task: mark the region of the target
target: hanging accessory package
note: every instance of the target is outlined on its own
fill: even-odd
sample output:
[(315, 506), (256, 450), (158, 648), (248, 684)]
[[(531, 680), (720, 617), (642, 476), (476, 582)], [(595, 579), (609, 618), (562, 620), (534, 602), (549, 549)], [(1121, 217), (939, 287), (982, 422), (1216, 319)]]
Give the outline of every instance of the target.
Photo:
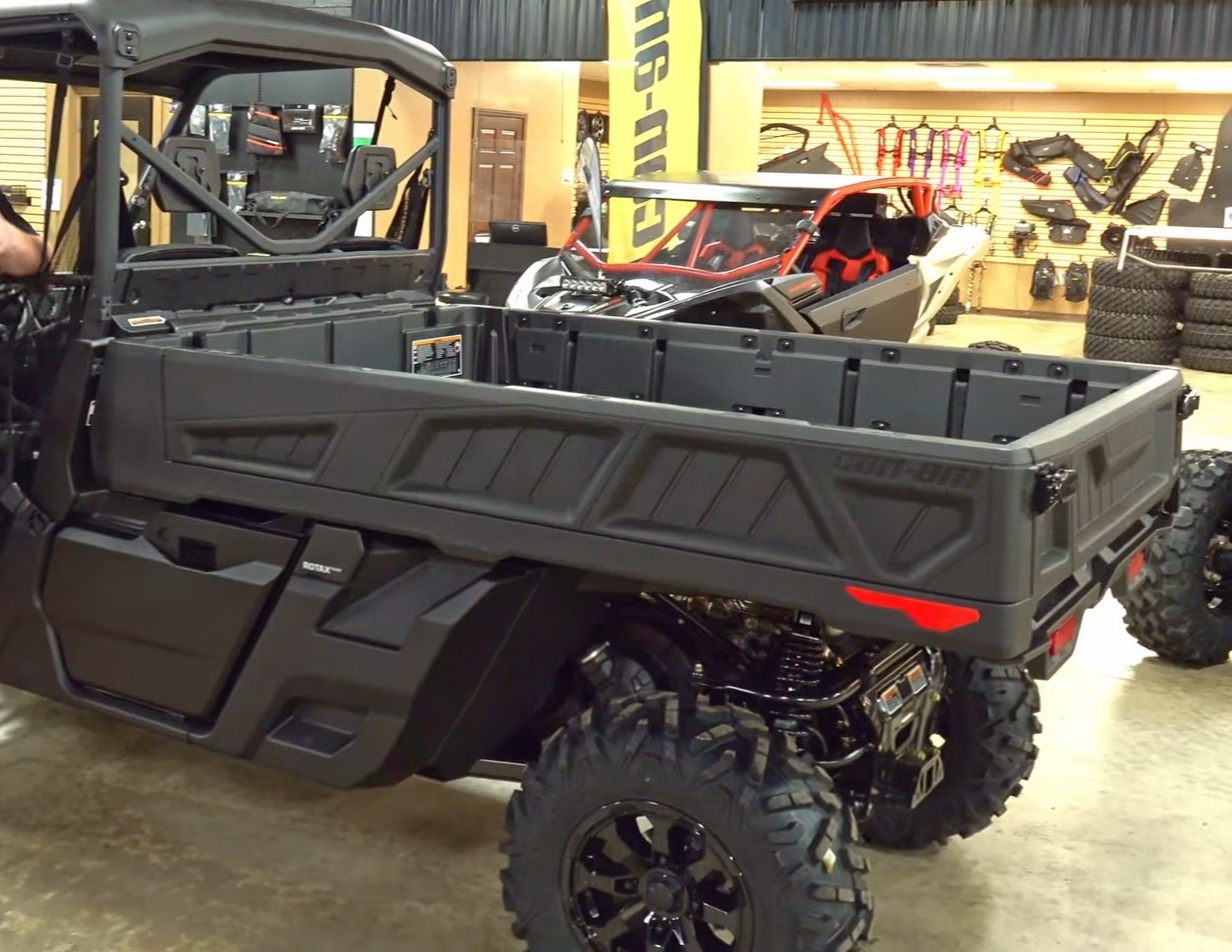
[(350, 126), (350, 105), (328, 104), (324, 106), (322, 125), (322, 133), (319, 151), (326, 156), (329, 162), (340, 165), (345, 164), (349, 150), (348, 141)]
[(1066, 269), (1064, 281), (1065, 299), (1073, 303), (1078, 303), (1086, 300), (1089, 292), (1090, 276), (1090, 268), (1084, 263), (1079, 261), (1070, 264)]
[(320, 107), (316, 105), (286, 105), (281, 108), (281, 130), (287, 134), (317, 134), (320, 130)]
[(286, 146), (282, 132), (281, 118), (277, 110), (273, 107), (258, 104), (250, 107), (248, 111), (247, 150), (251, 154), (263, 156), (281, 156), (286, 152)]
[(1055, 266), (1051, 260), (1045, 257), (1036, 262), (1032, 273), (1031, 295), (1034, 300), (1047, 301), (1052, 300), (1055, 290), (1057, 273)]
[(1192, 191), (1199, 181), (1204, 171), (1204, 157), (1212, 153), (1212, 149), (1195, 142), (1190, 142), (1191, 153), (1181, 158), (1178, 162), (1168, 182), (1186, 191)]
[(224, 173), (227, 192), (227, 204), (237, 212), (245, 210), (247, 204), (249, 184), (251, 173), (243, 170), (229, 170)]
[(198, 104), (191, 110), (189, 121), (189, 135), (200, 137), (204, 137), (208, 134), (209, 128), (209, 107), (204, 104)]
[(217, 103), (208, 105), (208, 114), (209, 136), (213, 142), (219, 155), (231, 155), (231, 131), (234, 107), (230, 104)]

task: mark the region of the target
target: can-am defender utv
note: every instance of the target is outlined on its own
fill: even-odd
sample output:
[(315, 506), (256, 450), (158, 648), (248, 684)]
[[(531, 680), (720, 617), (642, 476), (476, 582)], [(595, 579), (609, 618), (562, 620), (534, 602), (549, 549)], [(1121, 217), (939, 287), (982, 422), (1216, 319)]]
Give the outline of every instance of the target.
[[(510, 806), (505, 898), (531, 950), (848, 950), (867, 934), (872, 912), (856, 828), (881, 845), (912, 846), (983, 829), (1031, 771), (1039, 697), (1032, 678), (1052, 676), (1072, 654), (1081, 619), (1169, 516), (1184, 391), (1175, 370), (853, 341), (752, 326), (720, 327), (441, 304), (434, 300), (445, 233), (451, 68), (433, 48), (374, 26), (237, 0), (27, 0), (0, 13), (1, 69), (18, 78), (100, 89), (96, 158), (68, 204), (54, 274), (7, 295), (4, 528), (0, 561), (0, 682), (339, 788), (393, 784), (416, 774), (450, 781), (493, 763), (529, 765)], [(376, 68), (434, 103), (425, 145), (403, 163), (380, 145), (355, 149), (340, 176), (338, 211), (311, 237), (284, 239), (258, 230), (224, 201), (212, 139), (185, 135), (193, 107), (222, 75), (326, 68)], [(127, 211), (207, 214), (254, 255), (224, 244), (135, 247)], [(166, 96), (182, 103), (160, 148), (124, 126), (125, 91)], [(126, 206), (120, 195), (122, 149), (148, 165), (145, 184)], [(365, 211), (398, 205), (387, 239), (352, 236)], [(768, 281), (745, 307), (788, 315), (792, 302)], [(424, 247), (415, 239), (427, 192), (432, 198)]]

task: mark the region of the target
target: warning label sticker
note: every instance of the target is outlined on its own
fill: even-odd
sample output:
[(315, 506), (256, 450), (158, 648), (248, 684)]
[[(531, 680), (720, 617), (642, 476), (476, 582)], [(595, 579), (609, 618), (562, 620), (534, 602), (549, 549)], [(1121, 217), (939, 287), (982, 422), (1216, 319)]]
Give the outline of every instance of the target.
[(462, 376), (463, 342), (462, 334), (444, 337), (411, 342), (412, 350), (411, 373), (422, 374), (441, 377)]

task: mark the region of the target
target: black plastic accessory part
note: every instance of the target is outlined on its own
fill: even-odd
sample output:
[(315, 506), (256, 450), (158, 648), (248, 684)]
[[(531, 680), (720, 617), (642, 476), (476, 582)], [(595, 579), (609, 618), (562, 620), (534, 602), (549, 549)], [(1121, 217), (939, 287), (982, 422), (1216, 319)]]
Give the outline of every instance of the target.
[(276, 107), (258, 104), (250, 107), (247, 114), (248, 124), (246, 138), (246, 148), (249, 153), (262, 156), (282, 156), (286, 151), (286, 144), (283, 136), (281, 116)]
[(1090, 268), (1083, 262), (1073, 262), (1067, 268), (1065, 274), (1065, 299), (1073, 303), (1078, 303), (1086, 300), (1089, 294), (1090, 278)]
[(1041, 301), (1047, 301), (1052, 299), (1055, 290), (1057, 273), (1054, 263), (1049, 258), (1041, 258), (1034, 266), (1030, 293), (1033, 299)]
[(1196, 186), (1204, 171), (1204, 157), (1212, 153), (1213, 149), (1195, 142), (1190, 143), (1191, 153), (1180, 159), (1169, 179), (1169, 183), (1186, 191), (1192, 191)]
[(1034, 200), (1025, 198), (1020, 200), (1024, 209), (1030, 214), (1047, 219), (1052, 222), (1073, 221), (1076, 217), (1075, 209), (1069, 200)]
[(1145, 225), (1154, 225), (1159, 222), (1167, 205), (1168, 195), (1167, 191), (1160, 190), (1152, 195), (1133, 203), (1126, 205), (1121, 214), (1123, 218), (1134, 224)]
[(1058, 244), (1079, 245), (1085, 243), (1091, 224), (1088, 220), (1076, 219), (1071, 221), (1054, 221), (1050, 223), (1050, 237), (1053, 242)]

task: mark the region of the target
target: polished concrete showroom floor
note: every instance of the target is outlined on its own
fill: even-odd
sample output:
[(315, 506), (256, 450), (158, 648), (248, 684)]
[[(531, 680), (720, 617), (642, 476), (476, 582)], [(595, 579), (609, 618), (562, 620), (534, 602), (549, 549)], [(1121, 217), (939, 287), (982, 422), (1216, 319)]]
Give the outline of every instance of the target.
[[(471, 781), (444, 786), (414, 780), (394, 790), (335, 793), (4, 689), (0, 696), (0, 952), (514, 952), (496, 881), (507, 785)], [(1171, 668), (1146, 655), (1125, 635), (1116, 604), (1108, 600), (1087, 619), (1075, 660), (1044, 688), (1042, 756), (1023, 796), (993, 828), (970, 840), (915, 854), (874, 853), (872, 884), (877, 896), (876, 952), (1132, 952), (1232, 952), (1232, 665), (1196, 672)], [(933, 339), (944, 344), (999, 338), (1042, 353), (1080, 353), (1081, 324), (966, 317)], [(1185, 439), (1189, 446), (1232, 446), (1232, 378), (1193, 374), (1206, 402)]]

